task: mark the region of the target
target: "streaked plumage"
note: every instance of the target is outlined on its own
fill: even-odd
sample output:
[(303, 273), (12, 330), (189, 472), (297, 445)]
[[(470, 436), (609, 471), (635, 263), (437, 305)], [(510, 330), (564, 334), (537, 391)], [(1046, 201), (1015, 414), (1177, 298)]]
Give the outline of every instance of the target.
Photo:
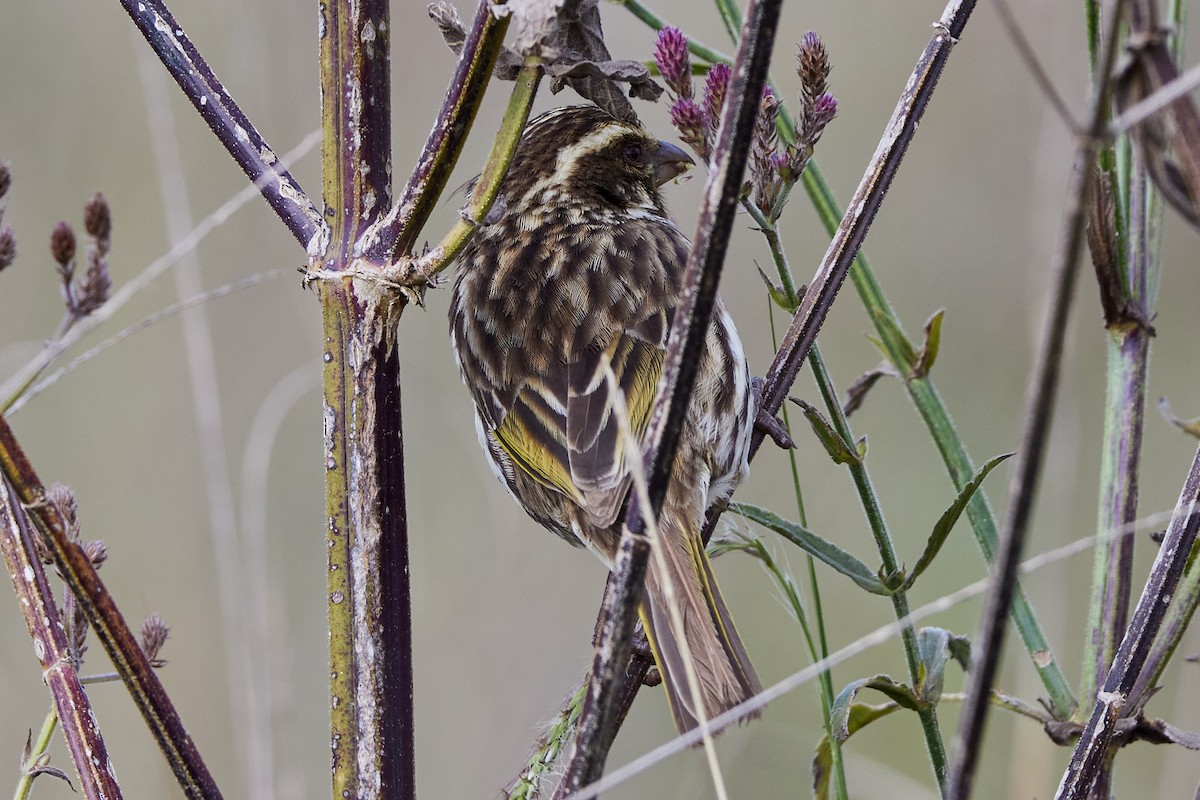
[[(684, 169), (688, 160), (682, 151), (590, 105), (549, 111), (529, 124), (502, 189), (506, 209), (497, 221), (481, 228), (461, 257), (450, 310), (451, 338), (462, 375), (474, 398), (481, 442), (501, 478), (531, 517), (573, 544), (586, 546), (611, 564), (631, 483), (628, 463), (641, 453), (629, 452), (621, 438), (603, 367), (611, 363), (637, 435), (645, 433), (690, 243), (667, 217), (658, 186)], [(698, 535), (707, 506), (729, 495), (746, 472), (754, 409), (748, 368), (732, 319), (718, 301), (660, 523), (667, 566), (700, 682), (705, 716), (709, 719), (761, 689), (717, 587)], [(686, 684), (677, 639), (668, 627), (662, 572), (652, 556), (642, 613), (680, 731), (695, 727), (698, 715)]]

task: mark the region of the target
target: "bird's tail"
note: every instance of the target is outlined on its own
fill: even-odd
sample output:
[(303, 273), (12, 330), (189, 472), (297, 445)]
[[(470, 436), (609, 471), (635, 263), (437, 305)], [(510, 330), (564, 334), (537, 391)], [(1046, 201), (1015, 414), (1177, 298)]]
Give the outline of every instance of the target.
[[(666, 689), (671, 710), (678, 732), (684, 733), (700, 725), (701, 708), (704, 720), (710, 720), (762, 690), (761, 684), (738, 634), (729, 611), (722, 597), (698, 533), (685, 533), (672, 523), (679, 519), (668, 513), (660, 518), (661, 560), (658, 553), (651, 553), (640, 615)], [(698, 685), (693, 689), (688, 675), (693, 675)], [(685, 659), (689, 657), (694, 669), (688, 670)], [(686, 654), (681, 645), (681, 639), (686, 639)], [(679, 613), (671, 613), (672, 605)]]

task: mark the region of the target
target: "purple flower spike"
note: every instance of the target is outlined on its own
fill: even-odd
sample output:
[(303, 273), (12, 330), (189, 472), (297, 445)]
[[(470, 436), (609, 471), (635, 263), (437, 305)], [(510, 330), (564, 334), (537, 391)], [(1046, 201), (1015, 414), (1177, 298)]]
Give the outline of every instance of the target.
[(680, 97), (670, 106), (670, 112), (672, 123), (679, 131), (682, 139), (703, 159), (707, 160), (708, 155), (707, 136), (708, 127), (701, 108), (690, 98)]
[(826, 93), (821, 95), (814, 101), (813, 112), (814, 121), (819, 128), (823, 128), (836, 117), (838, 106), (836, 98), (832, 94)]
[(719, 127), (722, 108), (731, 73), (730, 67), (723, 63), (713, 64), (707, 76), (704, 91), (704, 108), (710, 127), (714, 131)]
[(664, 80), (667, 84), (679, 97), (688, 98), (692, 97), (692, 91), (690, 62), (687, 50), (687, 39), (679, 29), (668, 26), (659, 31), (655, 49), (655, 59)]

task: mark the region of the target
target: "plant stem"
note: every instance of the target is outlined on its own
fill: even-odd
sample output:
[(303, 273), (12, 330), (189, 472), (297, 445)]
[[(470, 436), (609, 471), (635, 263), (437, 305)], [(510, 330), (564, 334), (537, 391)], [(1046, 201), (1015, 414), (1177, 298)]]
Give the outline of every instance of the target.
[[(881, 558), (883, 573), (887, 575), (899, 574), (900, 566), (889, 531), (865, 462), (859, 457), (847, 463)], [(856, 451), (856, 444), (836, 390), (827, 371), (818, 347), (814, 343), (808, 358), (816, 382), (835, 430), (852, 453)], [(907, 621), (910, 611), (905, 591), (897, 591), (891, 596), (896, 620), (906, 620), (900, 631), (910, 680), (914, 690), (920, 693), (923, 681), (923, 672), (915, 629), (911, 621)], [(940, 791), (944, 796), (947, 771), (947, 757), (936, 714), (936, 707), (931, 704), (918, 711), (931, 762)]]
[(512, 14), (496, 15), (489, 0), (481, 0), (474, 21), (465, 41), (456, 70), (437, 120), (417, 164), (391, 210), (372, 233), (363, 251), (368, 260), (382, 264), (406, 254), (412, 249), (448, 180), (472, 126), (502, 46)]
[(208, 66), (162, 0), (121, 0), (122, 5), (194, 107), (295, 237), (311, 256), (323, 249), (326, 227), (319, 211), (291, 175), (280, 166), (278, 157), (267, 144)]
[(320, 72), (322, 105), (324, 207), (332, 210), (328, 248), (310, 263), (310, 271), (328, 277), (318, 283), (323, 319), (323, 403), (330, 672), (331, 775), (332, 797), (370, 800), (384, 796), (410, 800), (415, 796), (411, 627), (401, 416), (396, 348), (389, 347), (402, 303), (389, 303), (370, 287), (359, 287), (343, 273), (372, 224), (386, 212), (391, 199), (390, 152), (389, 14), (386, 0), (351, 3), (321, 0)]
[(1157, 556), (1113, 664), (1097, 697), (1095, 707), (1079, 739), (1055, 796), (1056, 800), (1080, 800), (1087, 796), (1108, 753), (1117, 720), (1124, 714), (1138, 707), (1139, 699), (1132, 694), (1165, 616), (1169, 600), (1174, 597), (1200, 528), (1200, 450), (1197, 450)]
[(787, 302), (786, 310), (793, 314), (800, 303), (793, 276), (780, 238), (777, 221), (770, 220), (750, 198), (744, 198), (741, 204), (755, 222), (768, 244), (784, 293), (784, 297)]
[(52, 705), (44, 719), (43, 724), (37, 737), (33, 742), (29, 757), (22, 765), (24, 769), (14, 792), (14, 800), (28, 800), (36, 776), (29, 771), (29, 767), (34, 763), (44, 754), (48, 752), (53, 734), (58, 722), (58, 717), (55, 706)]
[(411, 267), (420, 281), (425, 282), (450, 266), (480, 226), (486, 224), (487, 217), (499, 195), (500, 187), (507, 173), (527, 122), (542, 72), (539, 58), (530, 57), (516, 77), (513, 91), (499, 130), (481, 173), (471, 189), (470, 201), (450, 230), (434, 248), (413, 261)]
[[(28, 629), (45, 683), (53, 701), (52, 716), (64, 720), (63, 733), (81, 789), (89, 800), (121, 797), (106, 748), (88, 697), (79, 680), (76, 663), (72, 656), (65, 629), (42, 564), (34, 547), (35, 532), (7, 477), (0, 477), (0, 551), (11, 578)], [(53, 721), (48, 718), (41, 730), (47, 740), (53, 729)]]
[[(0, 414), (0, 470), (51, 552), (56, 568), (79, 603), (106, 652), (121, 675), (130, 694), (158, 743), (185, 793), (190, 797), (210, 800), (222, 795), (143, 650), (83, 550), (69, 539), (61, 513), (48, 501), (44, 487), (4, 417)], [(62, 670), (56, 669), (47, 674), (56, 674)]]
[[(839, 800), (847, 800), (848, 796), (841, 742), (834, 734), (831, 715), (836, 694), (833, 687), (832, 668), (827, 668), (821, 671), (819, 678), (819, 695), (822, 707), (822, 724), (830, 745), (830, 766), (834, 796)], [(793, 603), (794, 611), (801, 623), (813, 664), (823, 661), (829, 656), (829, 649), (815, 559), (807, 552), (805, 556), (813, 607), (813, 615), (816, 621), (817, 637), (815, 647), (798, 595)], [(797, 518), (801, 525), (807, 526), (807, 519), (795, 449), (788, 449), (788, 456), (797, 508)], [(773, 346), (777, 348), (774, 314), (775, 303), (768, 297), (768, 317)], [(788, 405), (780, 409), (785, 430), (790, 434), (791, 430)], [(786, 265), (782, 244), (778, 243), (780, 258)]]

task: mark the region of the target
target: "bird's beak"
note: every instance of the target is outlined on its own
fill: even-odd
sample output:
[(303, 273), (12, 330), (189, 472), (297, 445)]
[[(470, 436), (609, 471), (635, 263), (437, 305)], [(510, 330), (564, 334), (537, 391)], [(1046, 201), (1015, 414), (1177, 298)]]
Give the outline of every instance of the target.
[(657, 148), (651, 155), (651, 161), (654, 165), (656, 183), (660, 186), (684, 173), (695, 162), (683, 149), (668, 142), (660, 141)]

